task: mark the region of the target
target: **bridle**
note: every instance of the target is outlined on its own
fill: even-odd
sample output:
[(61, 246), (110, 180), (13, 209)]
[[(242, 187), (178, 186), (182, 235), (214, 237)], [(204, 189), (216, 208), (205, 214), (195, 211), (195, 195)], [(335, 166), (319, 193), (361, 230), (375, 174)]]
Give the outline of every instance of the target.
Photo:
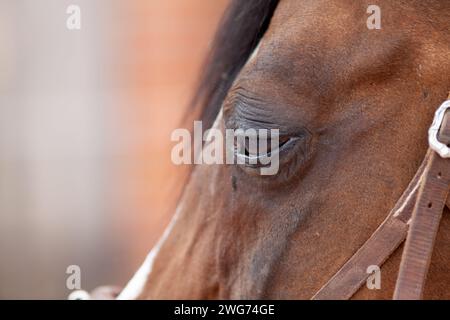
[(422, 298), (435, 241), (443, 211), (446, 204), (450, 209), (450, 200), (448, 196), (450, 184), (450, 123), (450, 94), (447, 100), (436, 111), (433, 122), (428, 133), (429, 148), (422, 163), (411, 182), (384, 221), (364, 244), (334, 275), (312, 298), (320, 300), (340, 299), (350, 299), (361, 287), (370, 275), (366, 271), (369, 266), (374, 265), (381, 266), (400, 245), (406, 240), (404, 247), (394, 294), (394, 300), (409, 300)]

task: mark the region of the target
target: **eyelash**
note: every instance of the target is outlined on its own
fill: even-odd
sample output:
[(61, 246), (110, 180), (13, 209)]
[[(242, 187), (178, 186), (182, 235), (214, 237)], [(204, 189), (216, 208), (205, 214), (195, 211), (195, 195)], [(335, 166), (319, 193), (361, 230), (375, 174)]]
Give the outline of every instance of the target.
[[(278, 147), (272, 151), (272, 142), (269, 137), (266, 141), (266, 152), (260, 153), (259, 154), (261, 145), (258, 143), (258, 150), (255, 156), (251, 151), (249, 145), (249, 139), (246, 138), (244, 146), (239, 146), (236, 140), (235, 144), (235, 148), (234, 150), (236, 158), (238, 159), (247, 166), (252, 167), (258, 167), (262, 166), (265, 161), (276, 154), (279, 154), (286, 147), (299, 138), (291, 137), (280, 137), (279, 140)], [(257, 140), (259, 142), (259, 136)], [(243, 153), (239, 151), (245, 152)]]

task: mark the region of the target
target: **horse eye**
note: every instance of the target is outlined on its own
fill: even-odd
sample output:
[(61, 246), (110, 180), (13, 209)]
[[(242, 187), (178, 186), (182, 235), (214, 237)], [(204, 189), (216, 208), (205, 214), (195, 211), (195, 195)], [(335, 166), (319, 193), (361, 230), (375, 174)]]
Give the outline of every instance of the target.
[[(265, 143), (260, 143), (260, 139), (263, 139), (258, 137), (258, 142), (257, 146), (253, 147), (254, 148), (250, 147), (250, 139), (246, 137), (245, 139), (245, 143), (243, 147), (246, 156), (259, 156), (270, 155), (270, 154), (272, 150), (272, 142), (270, 137), (269, 137), (265, 139)], [(279, 139), (278, 148), (280, 148), (288, 142), (290, 138), (288, 137), (280, 137)]]
[(274, 152), (278, 152), (287, 144), (291, 141), (291, 137), (286, 136), (284, 137), (279, 137), (278, 146), (272, 146), (272, 141), (271, 137), (264, 137), (257, 136), (255, 140), (255, 138), (251, 138), (246, 136), (244, 139), (235, 139), (235, 154), (237, 158), (247, 165), (259, 167), (261, 160), (271, 157)]

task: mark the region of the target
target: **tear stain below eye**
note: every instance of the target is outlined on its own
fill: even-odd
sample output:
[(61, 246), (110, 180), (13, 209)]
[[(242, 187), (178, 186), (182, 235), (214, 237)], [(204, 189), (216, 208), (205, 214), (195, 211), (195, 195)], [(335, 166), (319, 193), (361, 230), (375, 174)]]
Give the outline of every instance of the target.
[(237, 180), (236, 176), (233, 175), (231, 178), (231, 183), (232, 189), (233, 191), (237, 191)]

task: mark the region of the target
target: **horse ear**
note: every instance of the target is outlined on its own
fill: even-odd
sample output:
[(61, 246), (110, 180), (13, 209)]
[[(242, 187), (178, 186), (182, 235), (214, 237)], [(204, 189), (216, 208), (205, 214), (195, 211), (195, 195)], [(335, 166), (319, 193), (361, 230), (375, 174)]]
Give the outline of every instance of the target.
[(232, 0), (226, 11), (220, 23), (214, 39), (208, 56), (204, 64), (203, 69), (196, 92), (192, 100), (183, 121), (187, 121), (193, 114), (199, 116), (203, 122), (204, 128), (210, 128), (220, 109), (222, 103), (233, 81), (250, 56), (253, 51), (268, 28), (271, 18), (280, 0), (254, 0), (250, 1)]

